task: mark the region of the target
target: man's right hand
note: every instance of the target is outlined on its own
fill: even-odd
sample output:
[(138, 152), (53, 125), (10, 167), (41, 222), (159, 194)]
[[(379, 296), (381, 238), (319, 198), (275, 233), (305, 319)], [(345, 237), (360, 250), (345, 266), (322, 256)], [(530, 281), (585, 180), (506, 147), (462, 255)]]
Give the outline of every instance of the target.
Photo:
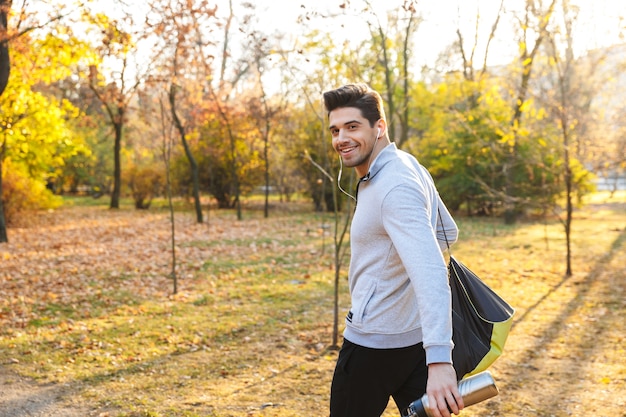
[(456, 377), (456, 373), (452, 365), (448, 363), (432, 363), (428, 365), (428, 379), (426, 392), (428, 396), (428, 403), (434, 417), (451, 417), (450, 410), (457, 416), (464, 407), (463, 400), (459, 392)]

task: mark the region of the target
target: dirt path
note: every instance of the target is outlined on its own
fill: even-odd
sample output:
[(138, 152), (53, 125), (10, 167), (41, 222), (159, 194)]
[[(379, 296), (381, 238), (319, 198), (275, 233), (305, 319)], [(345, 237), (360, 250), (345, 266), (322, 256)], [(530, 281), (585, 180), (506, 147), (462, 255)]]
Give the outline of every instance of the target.
[(68, 386), (53, 384), (41, 385), (10, 372), (3, 363), (0, 367), (0, 417), (77, 417), (100, 416), (91, 412), (85, 407), (72, 399), (72, 389)]

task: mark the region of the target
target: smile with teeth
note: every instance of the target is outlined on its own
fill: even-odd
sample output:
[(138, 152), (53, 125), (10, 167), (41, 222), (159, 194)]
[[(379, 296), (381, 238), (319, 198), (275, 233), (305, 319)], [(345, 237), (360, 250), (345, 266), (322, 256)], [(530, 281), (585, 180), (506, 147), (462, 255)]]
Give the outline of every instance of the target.
[(358, 147), (356, 146), (347, 146), (349, 147), (344, 147), (340, 149), (339, 148), (340, 153), (345, 154), (349, 153)]

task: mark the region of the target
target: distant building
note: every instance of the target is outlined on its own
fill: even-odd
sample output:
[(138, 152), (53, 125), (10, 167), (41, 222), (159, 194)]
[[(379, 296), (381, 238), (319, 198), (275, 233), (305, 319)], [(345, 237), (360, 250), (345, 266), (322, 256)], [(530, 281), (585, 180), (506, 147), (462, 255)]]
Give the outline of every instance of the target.
[(626, 175), (623, 173), (620, 174), (616, 172), (614, 174), (610, 174), (606, 176), (598, 176), (596, 180), (596, 186), (599, 191), (617, 191), (626, 190)]

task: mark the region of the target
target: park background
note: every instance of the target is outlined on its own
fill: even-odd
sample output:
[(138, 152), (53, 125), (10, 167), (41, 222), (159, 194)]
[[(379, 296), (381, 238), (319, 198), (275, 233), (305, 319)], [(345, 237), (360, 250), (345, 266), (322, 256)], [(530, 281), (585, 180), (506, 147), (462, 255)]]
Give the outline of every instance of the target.
[[(5, 1), (0, 1), (0, 159), (1, 165), (0, 274), (0, 414), (9, 416), (324, 415), (333, 363), (348, 300), (345, 285), (352, 200), (337, 191), (338, 161), (331, 148), (320, 93), (349, 81), (365, 81), (380, 91), (387, 103), (391, 139), (427, 166), (461, 227), (461, 240), (454, 251), (517, 307), (517, 317), (505, 356), (492, 368), (503, 394), (463, 414), (516, 416), (623, 415), (625, 371), (623, 361), (624, 255), (625, 81), (624, 11), (614, 2), (535, 1), (419, 2), (220, 2), (190, 1), (103, 2)], [(353, 191), (355, 178), (344, 172), (341, 188)], [(396, 415), (391, 405), (385, 415)]]

